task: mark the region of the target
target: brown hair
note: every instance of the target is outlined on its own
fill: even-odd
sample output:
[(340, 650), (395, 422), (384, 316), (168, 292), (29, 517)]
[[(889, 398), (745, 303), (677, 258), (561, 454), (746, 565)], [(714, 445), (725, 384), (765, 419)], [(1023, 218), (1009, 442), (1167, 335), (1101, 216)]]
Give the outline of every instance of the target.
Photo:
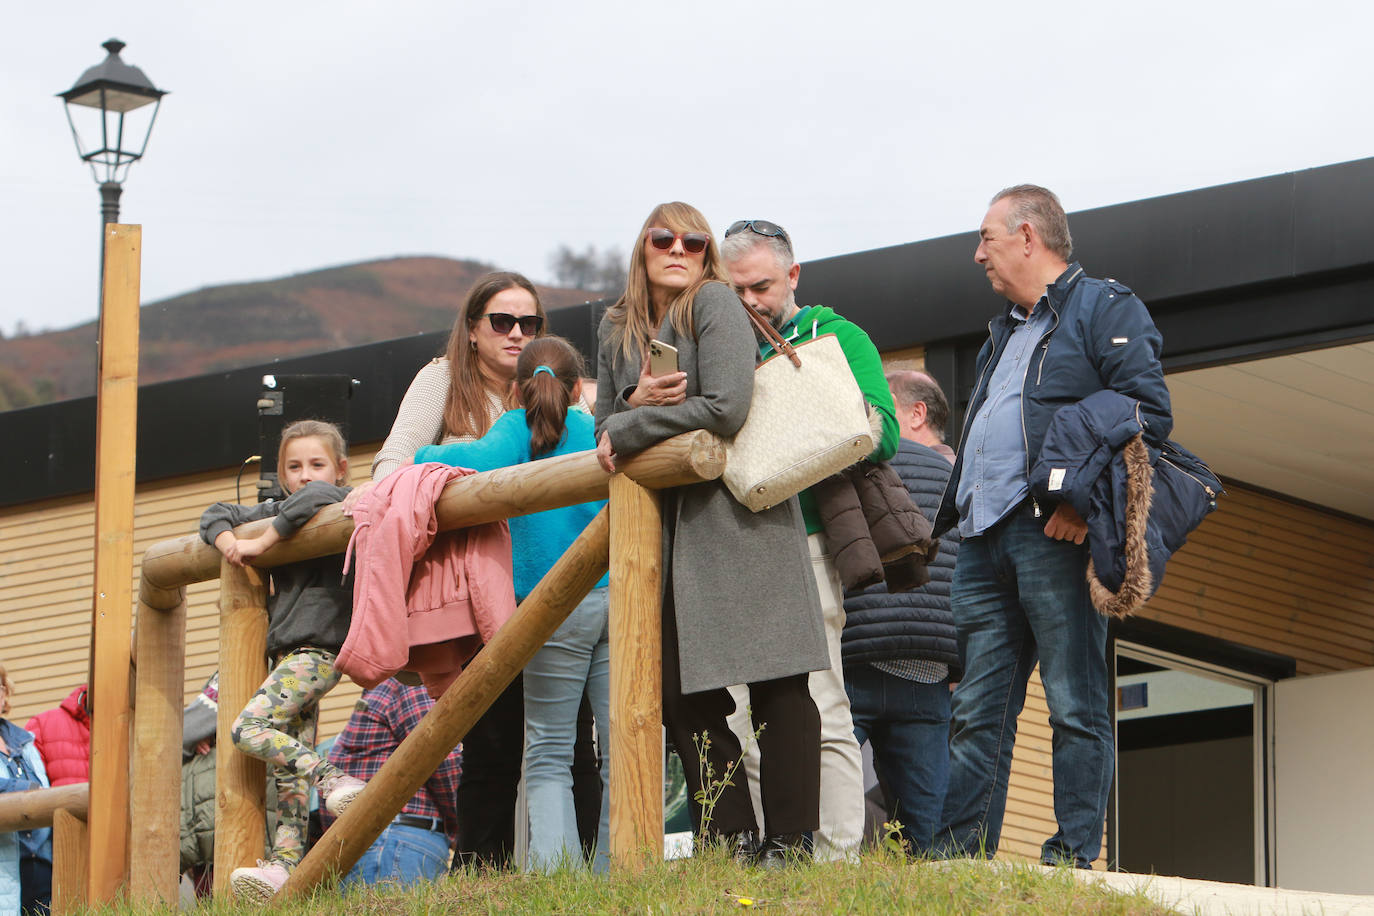
[(343, 435), (336, 425), (326, 421), (307, 419), (296, 421), (285, 427), (281, 435), (277, 459), (278, 477), (280, 481), (286, 448), (290, 442), (299, 439), (313, 437), (319, 438), (332, 454), (336, 465), (342, 468), (347, 458), (347, 448)]
[(672, 326), (681, 336), (695, 336), (692, 308), (693, 299), (702, 286), (711, 281), (730, 282), (722, 264), (717, 243), (705, 218), (694, 206), (681, 202), (668, 202), (656, 206), (645, 221), (632, 248), (625, 293), (605, 312), (612, 325), (612, 340), (627, 360), (640, 357), (654, 334), (653, 316), (644, 251), (645, 234), (649, 228), (661, 227), (677, 233), (700, 232), (708, 236), (708, 244), (703, 254), (703, 271), (699, 280), (676, 296), (669, 306), (667, 316)]
[(14, 691), (13, 685), (8, 676), (7, 670), (3, 662), (0, 662), (0, 686), (3, 686), (4, 692), (3, 700), (0, 704), (0, 716), (8, 715), (11, 709), (10, 698)]
[[(520, 273), (502, 271), (487, 274), (477, 280), (468, 293), (461, 311), (454, 323), (445, 351), (449, 362), (450, 380), (444, 411), (445, 434), (480, 437), (486, 433), (491, 424), (487, 403), (487, 391), (495, 390), (484, 376), (468, 336), (485, 311), (486, 306), (493, 296), (508, 289), (519, 287), (533, 295), (537, 316), (545, 317), (544, 309), (534, 285)], [(502, 383), (499, 391), (511, 407), (510, 396)]]
[(531, 341), (518, 357), (516, 373), (516, 386), (519, 398), (526, 411), (526, 419), (530, 432), (530, 455), (533, 460), (557, 447), (564, 434), (567, 414), (576, 386), (583, 371), (583, 361), (577, 350), (564, 338), (550, 335)]

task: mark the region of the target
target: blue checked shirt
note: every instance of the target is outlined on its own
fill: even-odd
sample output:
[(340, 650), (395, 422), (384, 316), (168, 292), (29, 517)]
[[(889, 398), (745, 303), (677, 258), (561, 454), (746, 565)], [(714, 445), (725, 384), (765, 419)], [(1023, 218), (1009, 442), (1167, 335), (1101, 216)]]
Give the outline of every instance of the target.
[(963, 449), (964, 464), (956, 495), (960, 533), (964, 538), (980, 535), (1003, 518), (1029, 495), (1026, 446), (1021, 403), (1026, 374), (1036, 345), (1053, 323), (1053, 313), (1043, 295), (1028, 319), (1019, 307), (1012, 307), (1011, 316), (1020, 323), (1010, 336), (987, 384), (987, 398), (971, 423)]

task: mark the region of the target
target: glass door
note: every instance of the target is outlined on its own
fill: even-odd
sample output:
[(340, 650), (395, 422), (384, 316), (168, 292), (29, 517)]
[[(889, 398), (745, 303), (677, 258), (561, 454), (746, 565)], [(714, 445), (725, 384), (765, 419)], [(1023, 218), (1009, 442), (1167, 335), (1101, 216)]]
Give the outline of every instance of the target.
[(1116, 866), (1124, 871), (1263, 885), (1268, 883), (1268, 811), (1267, 750), (1269, 680), (1123, 641), (1115, 642), (1116, 745), (1117, 761), (1113, 814), (1109, 821), (1109, 840)]

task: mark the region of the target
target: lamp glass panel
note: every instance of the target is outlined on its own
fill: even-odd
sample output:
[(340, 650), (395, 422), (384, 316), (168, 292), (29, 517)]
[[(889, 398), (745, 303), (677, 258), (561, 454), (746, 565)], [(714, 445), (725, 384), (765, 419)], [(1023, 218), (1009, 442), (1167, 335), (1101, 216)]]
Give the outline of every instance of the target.
[[(153, 103), (157, 99), (141, 94), (106, 86), (105, 91), (105, 99), (106, 109), (111, 112), (125, 113)], [(101, 87), (97, 85), (80, 95), (68, 100), (68, 104), (97, 109), (101, 109)]]

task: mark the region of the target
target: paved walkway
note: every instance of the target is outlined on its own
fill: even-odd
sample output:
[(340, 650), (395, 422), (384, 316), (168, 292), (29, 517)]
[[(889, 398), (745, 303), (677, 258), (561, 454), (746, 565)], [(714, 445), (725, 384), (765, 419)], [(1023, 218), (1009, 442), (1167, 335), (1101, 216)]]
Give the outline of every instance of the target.
[(1143, 891), (1154, 899), (1178, 912), (1203, 916), (1342, 916), (1347, 915), (1374, 916), (1374, 897), (1268, 888), (1184, 878), (1101, 871), (1076, 871), (1081, 881), (1096, 881), (1123, 892)]

